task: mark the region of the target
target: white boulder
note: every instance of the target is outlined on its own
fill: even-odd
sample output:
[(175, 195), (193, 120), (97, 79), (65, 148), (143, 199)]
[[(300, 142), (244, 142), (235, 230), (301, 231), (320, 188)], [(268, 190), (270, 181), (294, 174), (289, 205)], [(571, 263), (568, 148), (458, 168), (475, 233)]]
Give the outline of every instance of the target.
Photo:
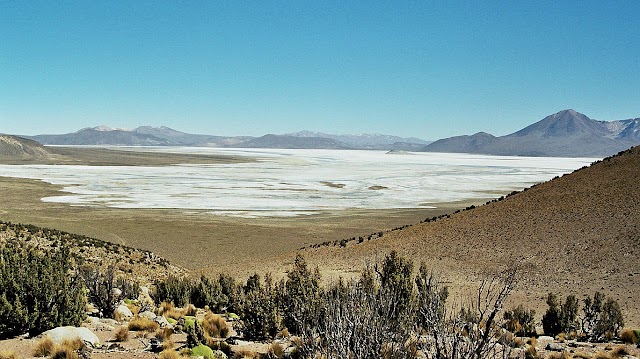
[(90, 330), (88, 328), (82, 327), (65, 326), (52, 329), (43, 333), (42, 335), (51, 339), (54, 344), (59, 344), (66, 340), (71, 341), (78, 339), (82, 340), (86, 344), (96, 347), (100, 342), (98, 337)]

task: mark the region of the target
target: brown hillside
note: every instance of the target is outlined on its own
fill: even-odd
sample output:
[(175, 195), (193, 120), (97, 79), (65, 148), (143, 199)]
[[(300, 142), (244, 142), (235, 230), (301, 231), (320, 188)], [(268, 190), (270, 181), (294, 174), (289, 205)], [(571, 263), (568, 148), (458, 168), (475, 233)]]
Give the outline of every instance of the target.
[(14, 136), (4, 135), (0, 134), (0, 158), (3, 159), (19, 160), (48, 158), (51, 154), (41, 144), (35, 141)]
[(522, 301), (530, 307), (536, 308), (539, 318), (544, 311), (545, 292), (552, 291), (565, 295), (572, 293), (580, 298), (597, 290), (619, 301), (630, 325), (640, 325), (640, 152), (640, 147), (636, 147), (586, 168), (534, 187), (500, 201), (462, 212), (440, 220), (386, 233), (383, 237), (358, 244), (351, 242), (346, 248), (326, 247), (305, 250), (311, 262), (320, 264), (326, 272), (348, 273), (358, 269), (365, 263), (371, 263), (393, 249), (419, 262), (423, 260), (450, 281), (453, 287), (475, 280), (477, 276), (510, 263), (523, 264), (525, 269), (516, 294), (511, 298), (516, 302)]

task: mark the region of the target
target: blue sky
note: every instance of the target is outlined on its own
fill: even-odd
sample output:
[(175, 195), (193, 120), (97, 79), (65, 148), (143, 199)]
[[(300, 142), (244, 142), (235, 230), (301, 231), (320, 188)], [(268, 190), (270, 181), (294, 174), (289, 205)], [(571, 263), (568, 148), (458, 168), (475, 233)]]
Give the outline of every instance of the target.
[(129, 128), (145, 125), (165, 125), (182, 131), (220, 135), (257, 135), (310, 130), (337, 133), (382, 133), (431, 139), (485, 131), (498, 135), (508, 134), (561, 109), (572, 108), (595, 119), (610, 120), (640, 117), (640, 28), (637, 24), (640, 1), (200, 1), (4, 1), (0, 1), (0, 132), (18, 134), (64, 133), (99, 124)]

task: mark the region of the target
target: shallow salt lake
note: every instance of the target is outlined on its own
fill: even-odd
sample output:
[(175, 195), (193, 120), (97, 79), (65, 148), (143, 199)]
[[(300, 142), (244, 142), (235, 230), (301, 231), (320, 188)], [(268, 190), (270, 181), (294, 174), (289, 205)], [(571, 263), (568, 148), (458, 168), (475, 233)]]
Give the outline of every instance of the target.
[(388, 153), (381, 151), (251, 149), (184, 148), (119, 148), (140, 151), (245, 156), (257, 161), (237, 164), (179, 165), (160, 167), (38, 165), (0, 165), (0, 176), (35, 179), (64, 187), (64, 195), (42, 198), (46, 202), (58, 202), (73, 205), (125, 208), (155, 208), (204, 211), (218, 215), (247, 217), (268, 216), (291, 216), (306, 215), (330, 210), (438, 207), (440, 203), (472, 199), (492, 198), (542, 182), (589, 164), (597, 159), (584, 158), (516, 157), (437, 153)]

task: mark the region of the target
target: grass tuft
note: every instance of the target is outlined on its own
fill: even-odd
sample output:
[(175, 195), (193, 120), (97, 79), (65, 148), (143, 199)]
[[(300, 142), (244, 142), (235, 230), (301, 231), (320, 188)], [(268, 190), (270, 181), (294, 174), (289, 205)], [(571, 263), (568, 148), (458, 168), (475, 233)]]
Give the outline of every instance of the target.
[(229, 329), (227, 324), (223, 317), (219, 315), (211, 313), (210, 311), (206, 313), (202, 323), (203, 328), (208, 335), (215, 338), (223, 338), (227, 337), (229, 333)]
[(159, 324), (147, 318), (141, 317), (136, 317), (130, 321), (128, 325), (128, 330), (139, 331), (147, 331), (151, 332), (156, 330), (159, 328)]
[(0, 359), (17, 359), (17, 357), (15, 353), (10, 351), (3, 351), (1, 352), (0, 353)]
[(638, 338), (635, 331), (630, 329), (626, 329), (621, 332), (620, 339), (621, 339), (623, 343), (630, 344), (634, 344), (638, 343)]
[(126, 326), (120, 326), (115, 332), (115, 337), (114, 341), (117, 342), (125, 342), (129, 340), (129, 328)]
[(52, 340), (48, 337), (43, 338), (37, 342), (33, 350), (33, 356), (38, 357), (44, 357), (48, 356), (52, 353), (54, 348), (54, 344)]

